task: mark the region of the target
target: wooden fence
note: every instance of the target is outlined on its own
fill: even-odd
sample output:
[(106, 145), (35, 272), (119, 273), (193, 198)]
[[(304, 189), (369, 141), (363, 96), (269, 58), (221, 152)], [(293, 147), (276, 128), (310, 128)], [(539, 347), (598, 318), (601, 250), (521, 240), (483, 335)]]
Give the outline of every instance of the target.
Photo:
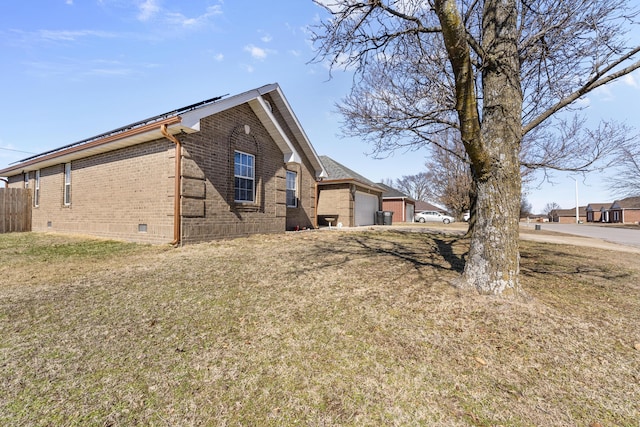
[(19, 232), (31, 231), (31, 210), (32, 202), (31, 193), (29, 189), (6, 188), (0, 188), (0, 233)]

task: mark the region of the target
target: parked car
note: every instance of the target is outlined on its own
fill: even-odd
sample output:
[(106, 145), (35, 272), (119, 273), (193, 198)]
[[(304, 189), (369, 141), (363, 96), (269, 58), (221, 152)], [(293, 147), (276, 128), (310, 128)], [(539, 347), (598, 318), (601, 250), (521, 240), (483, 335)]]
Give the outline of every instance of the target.
[(441, 222), (445, 224), (448, 224), (456, 220), (451, 216), (442, 214), (436, 211), (424, 211), (419, 213), (415, 214), (414, 220), (421, 223), (430, 222)]
[(466, 222), (468, 222), (470, 218), (470, 212), (468, 211), (463, 214), (463, 220)]

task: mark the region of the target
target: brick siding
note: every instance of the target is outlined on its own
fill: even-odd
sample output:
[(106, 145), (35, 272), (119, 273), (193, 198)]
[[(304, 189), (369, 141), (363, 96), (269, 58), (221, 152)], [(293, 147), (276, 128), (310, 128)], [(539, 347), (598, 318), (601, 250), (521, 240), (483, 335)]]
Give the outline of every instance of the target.
[[(315, 226), (315, 175), (311, 165), (278, 111), (273, 111), (282, 128), (303, 158), (301, 164), (285, 164), (283, 153), (247, 103), (201, 119), (199, 132), (177, 135), (182, 145), (181, 162), (181, 231), (183, 244), (260, 233), (278, 233), (290, 229)], [(40, 204), (33, 209), (33, 230), (78, 233), (147, 243), (167, 243), (173, 241), (174, 207), (175, 144), (164, 138), (77, 160), (71, 162), (71, 205), (64, 206), (64, 163), (40, 170)], [(255, 155), (256, 202), (251, 204), (234, 203), (234, 154), (236, 150)], [(286, 207), (286, 169), (298, 173), (298, 207)], [(24, 187), (24, 176), (19, 174), (9, 178), (9, 187)], [(35, 172), (30, 172), (29, 188), (34, 188)]]
[(329, 225), (324, 218), (331, 217), (337, 219), (333, 222), (333, 226), (339, 222), (348, 227), (354, 227), (354, 202), (350, 191), (353, 184), (345, 183), (340, 184), (333, 184), (321, 185), (318, 200), (318, 225)]
[[(102, 237), (152, 243), (170, 242), (173, 237), (173, 144), (164, 139), (77, 160), (71, 162), (71, 205), (64, 206), (64, 163), (40, 170), (40, 201), (38, 206), (33, 208), (32, 230), (88, 234)], [(146, 232), (139, 232), (139, 224), (146, 224)], [(34, 188), (33, 182), (29, 187)]]

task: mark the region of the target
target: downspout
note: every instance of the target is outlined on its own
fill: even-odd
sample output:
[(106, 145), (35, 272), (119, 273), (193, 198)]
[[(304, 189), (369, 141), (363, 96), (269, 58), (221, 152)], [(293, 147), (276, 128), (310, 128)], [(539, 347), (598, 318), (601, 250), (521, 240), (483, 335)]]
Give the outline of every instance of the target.
[(314, 229), (318, 229), (318, 211), (319, 193), (319, 189), (318, 182), (316, 179), (315, 184), (315, 193), (314, 214), (314, 218), (313, 223)]
[(180, 203), (181, 181), (181, 168), (182, 146), (180, 141), (173, 135), (168, 132), (166, 124), (162, 124), (160, 130), (165, 137), (175, 144), (175, 171), (174, 202), (174, 239), (170, 244), (176, 246), (181, 242), (181, 207)]
[(4, 178), (0, 178), (0, 180), (4, 181), (5, 185), (5, 188), (8, 188), (8, 179)]

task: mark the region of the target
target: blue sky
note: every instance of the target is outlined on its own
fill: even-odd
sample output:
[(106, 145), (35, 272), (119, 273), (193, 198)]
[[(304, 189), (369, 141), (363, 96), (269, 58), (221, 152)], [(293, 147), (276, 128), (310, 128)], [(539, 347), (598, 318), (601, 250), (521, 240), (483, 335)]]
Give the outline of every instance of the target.
[[(325, 12), (308, 0), (257, 1), (253, 0), (193, 0), (188, 2), (168, 0), (5, 0), (0, 9), (0, 48), (3, 55), (0, 113), (0, 169), (27, 156), (74, 142), (152, 116), (219, 95), (235, 94), (270, 83), (278, 82), (319, 155), (327, 155), (374, 181), (423, 172), (427, 151), (397, 152), (387, 159), (375, 159), (370, 156), (371, 147), (356, 139), (339, 138), (340, 117), (333, 106), (348, 93), (352, 79), (348, 73), (334, 72), (332, 80), (323, 64), (308, 64), (314, 55), (307, 28), (315, 24)], [(640, 129), (637, 100), (640, 93), (640, 74), (635, 74), (591, 95), (585, 102), (590, 119), (617, 117)], [(537, 212), (548, 202), (556, 202), (566, 209), (575, 206), (575, 182), (568, 177), (556, 176), (557, 185), (531, 189), (527, 197)], [(608, 201), (612, 198), (595, 174), (579, 180), (579, 204)]]

